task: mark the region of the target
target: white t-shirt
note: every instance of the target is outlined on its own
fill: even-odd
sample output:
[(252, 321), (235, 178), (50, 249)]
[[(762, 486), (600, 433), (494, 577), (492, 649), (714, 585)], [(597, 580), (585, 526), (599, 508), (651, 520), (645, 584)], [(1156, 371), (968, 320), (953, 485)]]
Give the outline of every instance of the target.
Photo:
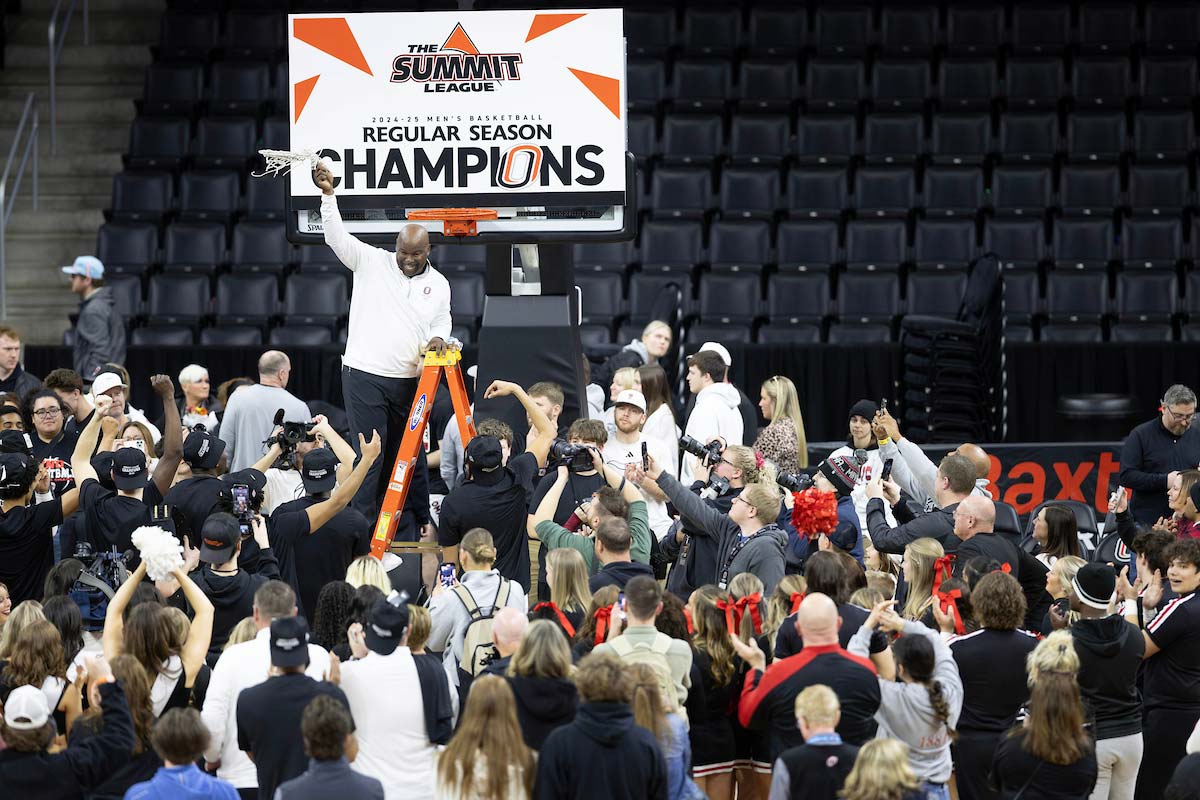
[(384, 785), (386, 800), (433, 800), (435, 789), (437, 748), (428, 741), (422, 695), (417, 671), (409, 647), (401, 646), (387, 656), (372, 652), (362, 659), (346, 662), (341, 667), (341, 687), (349, 702), (359, 746), (358, 756), (351, 766), (360, 773), (377, 779)]
[[(657, 441), (648, 438), (642, 433), (635, 444), (625, 444), (617, 440), (615, 436), (610, 436), (601, 452), (603, 458), (606, 464), (622, 472), (627, 464), (634, 463), (641, 464), (641, 443), (645, 442), (650, 456), (660, 465), (668, 463), (668, 456)], [(671, 522), (665, 502), (657, 500), (640, 490), (646, 503), (649, 527), (659, 540), (666, 534)]]
[(266, 481), (265, 494), (262, 510), (264, 516), (269, 516), (280, 505), (305, 496), (301, 475), (299, 471), (294, 469), (284, 470), (272, 467), (265, 472)]

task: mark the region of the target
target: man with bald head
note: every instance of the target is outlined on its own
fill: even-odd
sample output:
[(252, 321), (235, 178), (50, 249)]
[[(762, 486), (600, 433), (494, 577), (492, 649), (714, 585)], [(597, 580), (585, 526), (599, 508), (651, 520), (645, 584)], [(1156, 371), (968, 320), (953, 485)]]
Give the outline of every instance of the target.
[(529, 626), (528, 616), (516, 608), (507, 606), (499, 610), (493, 619), (492, 640), (499, 657), (483, 669), (482, 674), (491, 674), (503, 677), (507, 671), (511, 658), (518, 648)]
[[(875, 416), (873, 430), (879, 445), (880, 459), (893, 459), (892, 479), (902, 490), (928, 510), (937, 505), (936, 492), (938, 468), (917, 444), (903, 438), (899, 431), (897, 422), (886, 410), (880, 409)], [(972, 443), (964, 443), (948, 454), (961, 455), (971, 463), (975, 472), (975, 483), (973, 494), (987, 498), (991, 497), (987, 487), (991, 464), (989, 455), (979, 446)]]
[(772, 762), (785, 750), (802, 745), (804, 740), (795, 723), (795, 698), (808, 686), (820, 684), (828, 686), (837, 694), (841, 707), (841, 717), (836, 730), (845, 742), (859, 746), (874, 737), (877, 727), (874, 717), (880, 703), (880, 689), (875, 669), (870, 660), (849, 653), (839, 645), (838, 633), (841, 623), (835, 602), (825, 594), (813, 593), (805, 597), (796, 616), (796, 626), (804, 642), (804, 648), (795, 655), (774, 661), (764, 672), (765, 657), (753, 639), (746, 646), (737, 636), (730, 636), (734, 648), (751, 668), (746, 676), (739, 703), (738, 713), (741, 724), (748, 728), (769, 730)]
[(1005, 537), (994, 532), (995, 506), (992, 500), (973, 495), (962, 500), (954, 510), (954, 534), (961, 542), (957, 550), (954, 573), (960, 574), (966, 563), (977, 557), (983, 557), (998, 563), (1002, 569), (1019, 580), (1021, 559), (1017, 547)]
[[(421, 225), (405, 225), (396, 238), (396, 253), (368, 245), (345, 231), (334, 195), (335, 177), (324, 162), (314, 170), (314, 181), (323, 192), (321, 211), (325, 242), (354, 275), (346, 348), (343, 356), (342, 387), (352, 440), (357, 446), (358, 434), (377, 430), (384, 439), (383, 456), (368, 475), (352, 505), (373, 522), (385, 492), (412, 407), (425, 352), (432, 349), (444, 355), (451, 332), (450, 288), (446, 278), (429, 263), (430, 246), (428, 233)], [(421, 448), (397, 534), (399, 540), (412, 540), (430, 520), (425, 452)]]
[(266, 452), (264, 441), (273, 433), (275, 413), (280, 409), (284, 409), (284, 421), (307, 422), (312, 418), (307, 405), (287, 390), (292, 366), (289, 357), (279, 350), (268, 350), (261, 355), (258, 362), (259, 381), (256, 385), (243, 387), (230, 396), (220, 427), (221, 439), (225, 442), (230, 472), (251, 468)]

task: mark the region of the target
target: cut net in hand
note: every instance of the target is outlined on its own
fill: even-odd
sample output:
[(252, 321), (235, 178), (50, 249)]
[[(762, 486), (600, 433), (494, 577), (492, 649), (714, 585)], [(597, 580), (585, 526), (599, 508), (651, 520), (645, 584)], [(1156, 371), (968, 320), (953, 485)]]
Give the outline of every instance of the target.
[(277, 176), (286, 174), (295, 164), (303, 162), (307, 163), (310, 170), (316, 167), (320, 158), (319, 152), (315, 150), (307, 151), (287, 151), (263, 149), (258, 152), (264, 157), (264, 167), (262, 171), (252, 173), (252, 177)]

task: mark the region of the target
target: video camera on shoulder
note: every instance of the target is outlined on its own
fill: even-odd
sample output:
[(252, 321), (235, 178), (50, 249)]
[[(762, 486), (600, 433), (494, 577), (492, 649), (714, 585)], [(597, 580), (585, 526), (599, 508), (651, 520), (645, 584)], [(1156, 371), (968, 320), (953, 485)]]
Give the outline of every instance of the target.
[(720, 462), (724, 448), (723, 444), (718, 440), (705, 444), (690, 436), (682, 435), (679, 441), (680, 447), (686, 452), (698, 458), (706, 466), (712, 466)]
[(584, 472), (596, 469), (591, 454), (591, 449), (588, 445), (580, 444), (574, 444), (562, 439), (555, 439), (551, 445), (549, 452), (549, 462), (556, 467), (564, 463), (570, 472)]

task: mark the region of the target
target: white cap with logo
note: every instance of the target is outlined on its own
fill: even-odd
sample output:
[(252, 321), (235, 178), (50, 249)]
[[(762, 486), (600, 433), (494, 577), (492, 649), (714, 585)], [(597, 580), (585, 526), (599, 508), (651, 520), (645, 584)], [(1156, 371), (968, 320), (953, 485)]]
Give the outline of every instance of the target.
[(719, 355), (726, 367), (730, 367), (732, 363), (731, 355), (726, 347), (718, 342), (704, 342), (697, 352), (711, 351)]
[(646, 402), (643, 393), (637, 390), (631, 389), (621, 390), (615, 401), (615, 405), (630, 405), (636, 407), (644, 413), (646, 412)]

